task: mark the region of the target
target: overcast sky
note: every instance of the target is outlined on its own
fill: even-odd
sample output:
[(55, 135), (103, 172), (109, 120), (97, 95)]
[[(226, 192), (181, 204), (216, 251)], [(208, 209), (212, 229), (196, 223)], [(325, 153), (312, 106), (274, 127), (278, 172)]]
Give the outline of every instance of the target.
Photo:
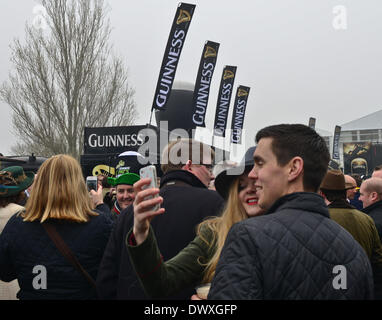
[[(246, 143), (251, 144), (257, 131), (267, 125), (282, 123), (308, 123), (309, 117), (317, 118), (316, 127), (334, 133), (334, 127), (382, 109), (382, 45), (381, 41), (382, 27), (382, 4), (380, 0), (221, 0), (185, 1), (195, 3), (196, 7), (179, 62), (175, 81), (195, 82), (203, 46), (206, 39), (221, 43), (211, 88), (206, 123), (208, 129), (213, 126), (219, 84), (222, 70), (225, 65), (236, 65), (237, 69), (234, 92), (238, 85), (250, 86), (251, 90), (249, 97), (244, 125)], [(146, 124), (149, 120), (154, 93), (164, 52), (171, 26), (179, 0), (142, 0), (138, 1), (108, 0), (110, 22), (113, 28), (111, 39), (115, 53), (123, 58), (129, 70), (130, 82), (136, 91), (135, 99), (138, 107), (139, 117), (137, 124)], [(33, 8), (40, 2), (32, 0), (2, 0), (0, 14), (0, 83), (6, 80), (11, 69), (9, 45), (15, 37), (24, 40), (24, 25), (34, 19)], [(11, 146), (16, 140), (12, 133), (10, 107), (1, 102), (0, 129), (0, 152), (9, 155)], [(347, 20), (346, 29), (335, 29), (344, 26), (344, 20), (339, 20), (345, 13)], [(230, 111), (233, 104), (232, 97)]]

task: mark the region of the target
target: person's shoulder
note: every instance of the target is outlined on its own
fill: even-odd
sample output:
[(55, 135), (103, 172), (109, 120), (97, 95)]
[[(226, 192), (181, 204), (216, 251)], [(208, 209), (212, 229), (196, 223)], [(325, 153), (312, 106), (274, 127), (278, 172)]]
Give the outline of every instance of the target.
[(96, 210), (97, 215), (91, 216), (88, 222), (88, 225), (92, 225), (99, 228), (103, 227), (107, 228), (111, 228), (114, 223), (110, 215), (103, 212), (97, 212)]
[(205, 188), (199, 188), (193, 187), (193, 189), (192, 193), (196, 195), (199, 195), (205, 198), (212, 199), (221, 202), (225, 201), (224, 200), (217, 191), (212, 190)]

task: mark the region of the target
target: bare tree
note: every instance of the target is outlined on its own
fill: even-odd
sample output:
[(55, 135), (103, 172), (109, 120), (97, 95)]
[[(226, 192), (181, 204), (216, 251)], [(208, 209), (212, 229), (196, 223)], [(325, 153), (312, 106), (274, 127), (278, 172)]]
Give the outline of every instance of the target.
[(11, 46), (13, 63), (16, 69), (0, 89), (0, 99), (10, 105), (13, 111), (13, 127), (17, 136), (22, 139), (12, 151), (22, 148), (26, 151), (47, 156), (60, 153), (70, 154), (78, 158), (82, 151), (84, 127), (94, 127), (128, 125), (132, 124), (136, 117), (136, 107), (133, 98), (134, 92), (127, 82), (127, 72), (122, 60), (112, 55), (111, 46), (108, 42), (111, 30), (109, 22), (106, 18), (106, 8), (102, 0), (42, 0), (42, 6), (46, 9), (45, 28), (37, 28), (33, 25), (25, 25), (26, 37), (25, 44), (16, 39)]

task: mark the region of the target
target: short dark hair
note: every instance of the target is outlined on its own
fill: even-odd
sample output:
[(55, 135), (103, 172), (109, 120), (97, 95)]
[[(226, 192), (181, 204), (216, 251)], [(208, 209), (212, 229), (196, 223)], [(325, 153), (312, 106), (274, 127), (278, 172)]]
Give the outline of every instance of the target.
[(382, 170), (382, 164), (378, 165), (374, 168), (374, 171), (377, 171)]
[(328, 200), (328, 201), (332, 202), (340, 200), (346, 200), (346, 190), (335, 190), (321, 189), (321, 191), (325, 196)]
[(327, 171), (330, 155), (326, 144), (323, 138), (313, 129), (305, 125), (299, 124), (282, 124), (265, 127), (256, 134), (256, 144), (263, 138), (272, 138), (272, 150), (276, 157), (277, 161), (280, 166), (285, 166), (294, 156), (299, 156), (303, 159), (304, 163), (303, 182), (304, 190), (308, 191), (317, 192), (320, 185)]

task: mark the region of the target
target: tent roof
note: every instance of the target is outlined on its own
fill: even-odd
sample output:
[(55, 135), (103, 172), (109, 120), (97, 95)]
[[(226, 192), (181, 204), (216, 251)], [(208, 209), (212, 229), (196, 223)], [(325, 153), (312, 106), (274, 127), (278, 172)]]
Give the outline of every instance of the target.
[(359, 130), (378, 129), (382, 129), (382, 110), (380, 110), (360, 118), (347, 123), (341, 125), (341, 131)]

